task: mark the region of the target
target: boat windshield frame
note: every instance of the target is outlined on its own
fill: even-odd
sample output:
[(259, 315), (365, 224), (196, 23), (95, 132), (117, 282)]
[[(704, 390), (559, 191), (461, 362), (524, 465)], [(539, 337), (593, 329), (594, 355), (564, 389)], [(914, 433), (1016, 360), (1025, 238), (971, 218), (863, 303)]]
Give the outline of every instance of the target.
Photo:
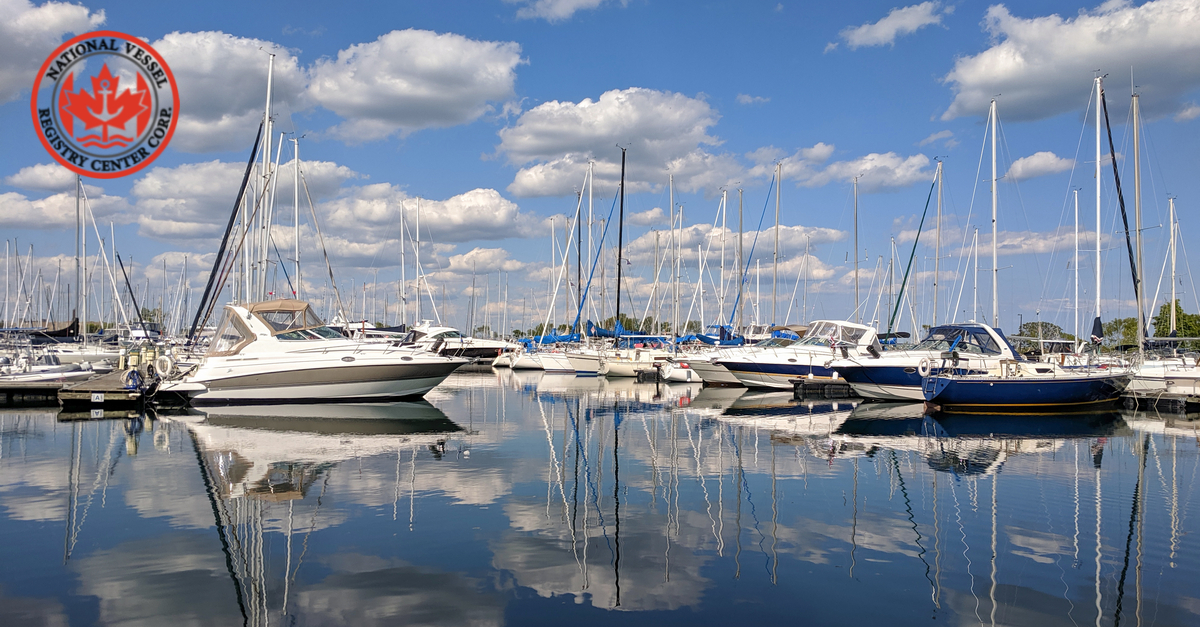
[(953, 345), (953, 350), (964, 353), (988, 356), (1003, 356), (1003, 348), (987, 330), (981, 327), (953, 325), (942, 325), (931, 329), (925, 339), (909, 350), (918, 351), (949, 351)]
[(235, 309), (226, 307), (214, 333), (211, 338), (206, 356), (231, 356), (237, 354), (256, 339), (254, 333), (245, 323)]

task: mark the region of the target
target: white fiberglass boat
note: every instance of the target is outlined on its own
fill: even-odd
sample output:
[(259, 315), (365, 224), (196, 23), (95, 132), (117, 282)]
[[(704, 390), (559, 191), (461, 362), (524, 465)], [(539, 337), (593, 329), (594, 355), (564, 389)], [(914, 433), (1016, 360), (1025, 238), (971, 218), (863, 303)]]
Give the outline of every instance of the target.
[(217, 404), (323, 402), (397, 399), (421, 397), (469, 359), (440, 355), (414, 347), (400, 347), (386, 341), (351, 340), (324, 325), (306, 302), (297, 300), (276, 300), (245, 305), (227, 305), (207, 354), (197, 366), (159, 384), (158, 392), (183, 394), (194, 404)]

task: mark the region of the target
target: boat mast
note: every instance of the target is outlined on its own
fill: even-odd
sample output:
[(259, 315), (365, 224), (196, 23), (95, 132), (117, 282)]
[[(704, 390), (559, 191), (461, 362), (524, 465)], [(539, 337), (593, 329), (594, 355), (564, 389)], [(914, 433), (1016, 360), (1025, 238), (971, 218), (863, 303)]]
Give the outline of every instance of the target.
[(938, 284), (940, 264), (940, 229), (942, 217), (943, 188), (942, 181), (943, 163), (939, 160), (937, 166), (938, 195), (937, 210), (937, 221), (935, 229), (935, 249), (933, 287), (933, 317), (932, 322), (935, 327), (938, 323)]
[(776, 164), (776, 195), (774, 245), (773, 280), (772, 283), (772, 312), (771, 325), (778, 324), (776, 303), (777, 301), (779, 246), (780, 210), (780, 200), (782, 169), (782, 162)]
[(616, 302), (614, 331), (621, 323), (620, 319), (621, 301), (621, 286), (623, 255), (623, 221), (625, 189), (626, 149), (622, 147), (621, 178), (619, 190), (620, 196), (618, 239), (617, 272), (616, 279)]
[(854, 283), (855, 305), (855, 318), (856, 322), (861, 323), (859, 284), (858, 241), (858, 178), (856, 175), (853, 180), (854, 202), (853, 218), (854, 224), (854, 252), (855, 256), (854, 263)]
[(1101, 198), (1101, 155), (1102, 102), (1103, 94), (1102, 81), (1103, 77), (1097, 76), (1095, 80), (1096, 102), (1096, 161), (1095, 170), (1096, 192), (1096, 238), (1095, 273), (1096, 277), (1095, 296), (1096, 302), (1094, 327), (1099, 324), (1101, 316)]
[(992, 286), (993, 310), (992, 323), (993, 327), (998, 327), (998, 267), (997, 244), (997, 187), (996, 132), (997, 128), (996, 109), (996, 100), (992, 98), (990, 116), (992, 125), (991, 134), (992, 174), (991, 186), (992, 206), (992, 233), (993, 237), (992, 250), (992, 269), (993, 277)]
[[(669, 194), (671, 229), (670, 249), (672, 258), (671, 269), (672, 275), (670, 283), (671, 294), (673, 299), (672, 317), (670, 329), (673, 334), (678, 335), (678, 278), (677, 265), (678, 257), (676, 223), (676, 207), (673, 198), (673, 173), (669, 177)], [(682, 222), (681, 215), (678, 222)]]
[(298, 138), (293, 138), (295, 166), (294, 187), (293, 193), (294, 205), (294, 270), (295, 282), (293, 292), (293, 298), (301, 298), (300, 257), (300, 237), (299, 214), (299, 203), (298, 199), (300, 176), (300, 163), (298, 151)]
[(1076, 343), (1079, 341), (1079, 224), (1078, 189), (1073, 190), (1074, 202), (1075, 240), (1074, 261), (1073, 259), (1074, 271), (1074, 332)]
[(81, 176), (76, 174), (76, 209), (77, 229), (76, 236), (77, 240), (75, 266), (76, 264), (76, 306), (78, 310), (75, 318), (80, 322), (80, 329), (86, 344), (86, 310), (84, 306), (86, 299), (86, 237), (85, 222), (82, 215), (82, 187)]
[(406, 265), (405, 244), (406, 222), (405, 218), (406, 210), (402, 201), (400, 207), (400, 282), (398, 295), (400, 302), (401, 317), (400, 322), (401, 325), (406, 325), (408, 321), (407, 300)]
[(1177, 237), (1174, 198), (1169, 198), (1170, 242), (1171, 270), (1172, 268), (1171, 278), (1170, 332), (1174, 333), (1176, 329), (1176, 237)]
[(418, 325), (422, 320), (421, 290), (421, 281), (422, 275), (420, 261), (420, 229), (419, 225), (420, 217), (420, 199), (419, 195), (416, 199), (415, 233), (414, 254), (415, 258), (416, 290), (416, 316), (415, 321)]
[(1144, 283), (1142, 221), (1141, 198), (1140, 157), (1140, 95), (1135, 92), (1132, 96), (1133, 139), (1134, 147), (1134, 195), (1137, 260), (1136, 277), (1137, 284), (1138, 344), (1139, 353), (1144, 352), (1145, 341), (1147, 336), (1144, 291)]
[(744, 274), (745, 263), (744, 262), (743, 239), (743, 189), (738, 188), (738, 201), (739, 203), (738, 212), (739, 237), (737, 242), (738, 274), (737, 319), (737, 328), (734, 333), (740, 333), (744, 324), (744, 304), (743, 300), (745, 279)]

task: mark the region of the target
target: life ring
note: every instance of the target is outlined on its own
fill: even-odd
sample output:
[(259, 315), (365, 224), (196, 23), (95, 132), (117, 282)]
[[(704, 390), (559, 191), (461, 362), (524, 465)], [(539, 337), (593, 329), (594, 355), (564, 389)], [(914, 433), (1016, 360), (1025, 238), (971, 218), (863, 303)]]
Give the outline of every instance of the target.
[(919, 362), (917, 368), (917, 372), (922, 378), (927, 377), (931, 374), (932, 369), (932, 365), (931, 361), (927, 358), (922, 358)]
[(164, 354), (157, 357), (154, 362), (155, 371), (157, 372), (160, 377), (166, 378), (172, 375), (174, 372), (175, 365), (173, 359), (168, 355)]

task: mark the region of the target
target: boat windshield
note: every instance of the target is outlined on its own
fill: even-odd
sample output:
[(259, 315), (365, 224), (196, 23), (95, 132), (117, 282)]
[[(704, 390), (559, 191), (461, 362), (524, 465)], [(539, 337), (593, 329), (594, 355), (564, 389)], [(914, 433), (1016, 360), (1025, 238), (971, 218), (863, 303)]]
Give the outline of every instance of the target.
[(346, 339), (344, 335), (326, 326), (322, 326), (290, 331), (281, 332), (276, 335), (277, 339), (294, 341), (303, 340), (334, 339)]
[(786, 347), (796, 343), (796, 340), (782, 337), (775, 337), (757, 343), (753, 346), (766, 348), (775, 347)]
[(307, 306), (302, 309), (294, 310), (286, 309), (254, 311), (256, 315), (272, 329), (273, 334), (277, 335), (290, 331), (314, 327), (324, 327), (324, 323)]
[(968, 353), (988, 355), (999, 355), (1001, 351), (1000, 347), (989, 333), (983, 328), (943, 326), (933, 328), (925, 340), (916, 345), (912, 350), (946, 351), (951, 350)]
[(799, 341), (799, 345), (816, 346), (829, 346), (832, 340), (844, 345), (846, 344), (858, 346), (869, 329), (841, 326), (834, 322), (822, 321), (814, 324), (808, 331), (804, 338)]
[(255, 338), (231, 309), (226, 309), (215, 333), (212, 337), (207, 354), (216, 356), (229, 355), (234, 355)]
[(455, 338), (459, 338), (463, 337), (459, 331), (455, 330), (450, 330), (442, 332), (433, 335), (432, 339)]

